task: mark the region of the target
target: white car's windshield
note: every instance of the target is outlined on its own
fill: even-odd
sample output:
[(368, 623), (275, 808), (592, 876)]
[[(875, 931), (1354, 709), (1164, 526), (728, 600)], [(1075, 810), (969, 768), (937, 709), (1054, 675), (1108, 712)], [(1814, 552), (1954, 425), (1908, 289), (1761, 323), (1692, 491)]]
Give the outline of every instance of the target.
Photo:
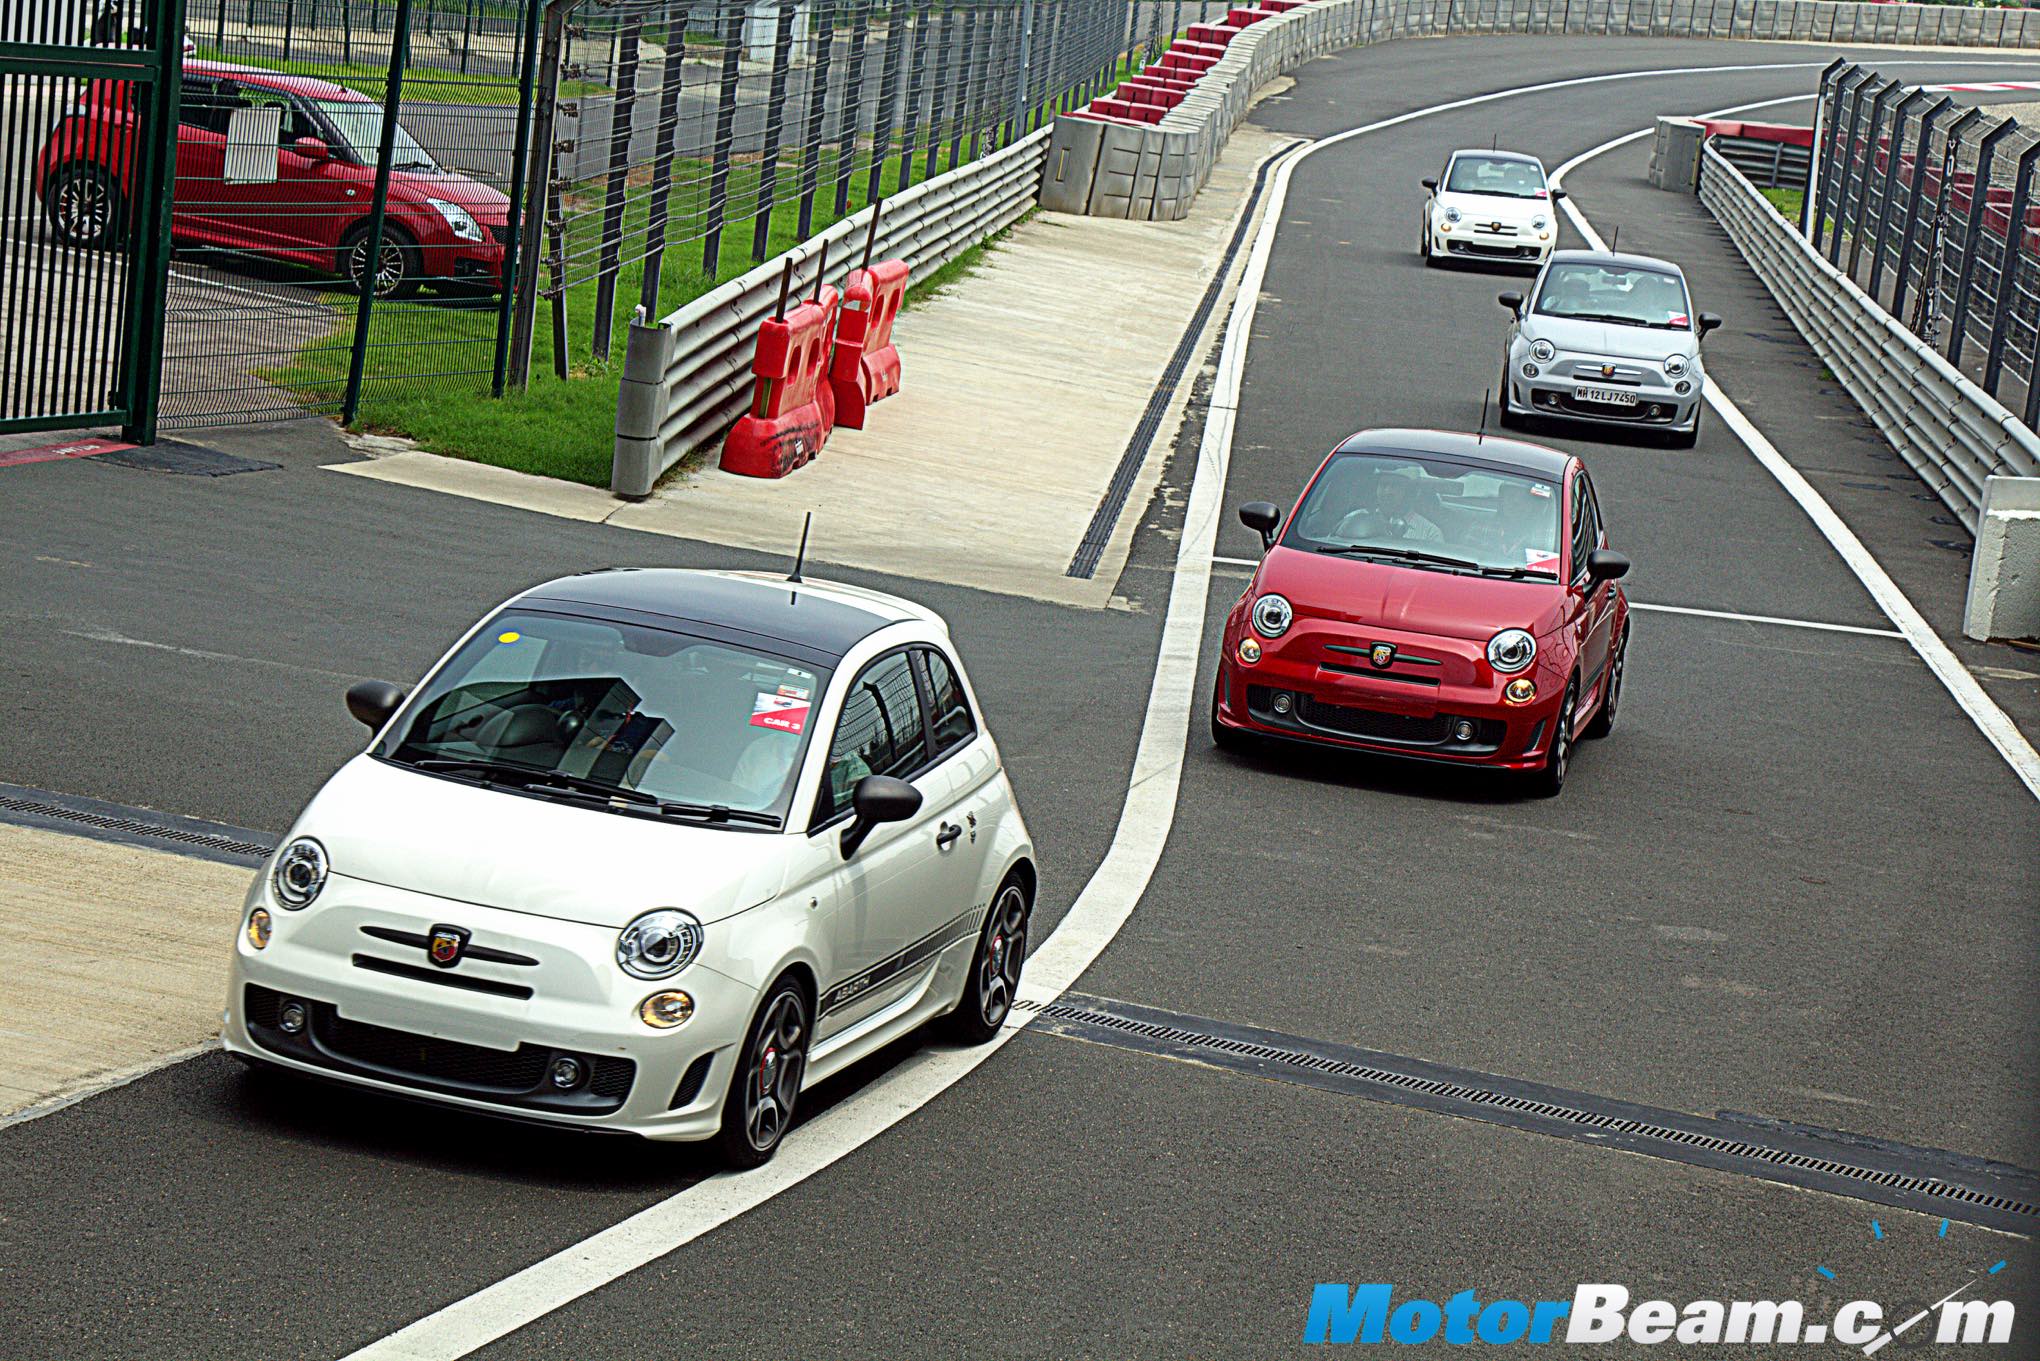
[(1659, 270), (1586, 263), (1560, 263), (1550, 266), (1538, 294), (1534, 310), (1541, 315), (1684, 331), (1692, 328), (1684, 283), (1676, 276)]
[[(382, 107), (371, 101), (318, 101), (318, 108), (332, 123), (358, 159), (372, 166), (378, 158), (384, 120)], [(438, 170), (438, 165), (424, 148), (399, 124), (394, 128), (392, 169)]]
[(1558, 487), (1552, 482), (1521, 474), (1399, 453), (1349, 453), (1336, 456), (1317, 479), (1280, 542), (1291, 548), (1402, 563), (1421, 568), (1506, 577), (1555, 578), (1558, 565), (1560, 525)]
[(1474, 155), (1460, 155), (1454, 159), (1444, 187), (1448, 192), (1518, 198), (1546, 198), (1547, 192), (1544, 175), (1537, 164), (1522, 160)]
[(375, 750), (386, 759), (459, 778), (501, 783), (550, 797), (746, 824), (780, 823), (829, 671), (734, 644), (611, 620), (512, 609), (494, 618), (429, 679), (405, 720)]

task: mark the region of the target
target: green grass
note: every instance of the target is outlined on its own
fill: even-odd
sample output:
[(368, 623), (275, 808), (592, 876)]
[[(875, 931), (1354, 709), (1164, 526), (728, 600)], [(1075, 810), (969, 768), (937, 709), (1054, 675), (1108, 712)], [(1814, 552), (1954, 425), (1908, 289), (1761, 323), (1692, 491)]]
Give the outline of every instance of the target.
[(1760, 191), (1788, 220), (1796, 223), (1800, 220), (1804, 199), (1803, 191), (1787, 188), (1768, 188)]
[[(405, 71), (402, 89), (404, 100), (415, 102), (514, 107), (521, 103), (519, 83), (514, 76), (465, 75), (437, 68), (416, 66)], [(292, 60), (226, 53), (201, 45), (196, 53), (199, 60), (259, 68), (284, 74), (326, 80), (380, 101), (385, 95), (388, 73), (387, 64)], [(573, 98), (608, 92), (607, 85), (572, 79), (561, 83), (560, 98)]]

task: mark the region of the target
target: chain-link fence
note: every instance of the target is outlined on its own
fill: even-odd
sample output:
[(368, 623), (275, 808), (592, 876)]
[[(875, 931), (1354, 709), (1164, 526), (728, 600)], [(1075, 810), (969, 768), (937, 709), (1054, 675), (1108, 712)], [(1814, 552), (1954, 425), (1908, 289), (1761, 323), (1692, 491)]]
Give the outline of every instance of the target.
[(1838, 62), (1823, 74), (1812, 192), (1801, 221), (1814, 245), (1894, 316), (2032, 426), (2040, 416), (2040, 384), (2034, 381), (2035, 355), (2040, 352), (2040, 204), (2034, 196), (2034, 169), (2040, 162), (2040, 137), (2015, 121), (1957, 103), (1955, 91), (1917, 88), (1883, 77), (1872, 69)]

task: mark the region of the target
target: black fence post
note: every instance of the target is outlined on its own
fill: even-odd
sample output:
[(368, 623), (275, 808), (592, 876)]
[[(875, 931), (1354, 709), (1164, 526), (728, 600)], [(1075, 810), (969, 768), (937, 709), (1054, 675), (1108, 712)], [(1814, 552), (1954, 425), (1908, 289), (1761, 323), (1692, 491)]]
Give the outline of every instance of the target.
[(631, 14), (621, 32), (610, 131), (609, 163), (606, 183), (592, 346), (593, 358), (606, 361), (610, 356), (621, 243), (627, 199), (627, 182), (634, 118), (642, 21), (641, 15)]
[[(1894, 289), (1890, 313), (1896, 318), (1903, 318), (1905, 301), (1910, 287), (1910, 269), (1919, 227), (1919, 218), (1925, 184), (1929, 171), (1927, 160), (1932, 144), (1933, 132), (1940, 119), (1953, 105), (1952, 96), (1944, 96), (1922, 114), (1917, 152), (1915, 156), (1898, 258), (1895, 265)], [(1964, 127), (1972, 115), (1981, 116), (1980, 110), (1973, 109), (1950, 128), (1949, 139)], [(1937, 201), (1945, 192), (1945, 174), (1937, 189)]]
[(779, 0), (765, 138), (761, 162), (753, 230), (752, 259), (762, 262), (767, 256), (775, 194), (795, 18), (799, 12), (794, 0)]
[(348, 381), (343, 401), (342, 425), (353, 425), (358, 415), (374, 301), (381, 272), (387, 204), (403, 75), (408, 56), (411, 9), (411, 0), (398, 0), (393, 26), (387, 78), (383, 103), (383, 117), (367, 236), (363, 244), (368, 253), (357, 280), (359, 292)]
[(668, 0), (665, 10), (664, 35), (664, 58), (661, 64), (660, 99), (652, 176), (653, 192), (648, 213), (646, 249), (640, 288), (640, 304), (649, 316), (656, 315), (660, 290), (673, 184), (672, 173), (684, 80), (684, 56), (687, 7), (676, 0)]
[[(1869, 198), (1876, 169), (1876, 159), (1886, 111), (1892, 99), (1904, 92), (1904, 87), (1895, 80), (1888, 83), (1872, 100), (1869, 126), (1854, 204), (1854, 214), (1847, 269), (1849, 276), (1855, 279), (1869, 213)], [(1888, 139), (1893, 145), (1887, 147), (1887, 160), (1895, 154), (1895, 135)]]
[(928, 143), (922, 178), (933, 178), (938, 172), (948, 94), (951, 83), (951, 65), (954, 53), (954, 34), (955, 13), (953, 7), (945, 5), (942, 14), (934, 86), (932, 91)]
[(514, 316), (514, 303), (522, 272), (521, 252), (525, 247), (525, 234), (520, 205), (524, 199), (528, 161), (531, 157), (537, 100), (535, 86), (543, 0), (525, 0), (519, 71), (519, 111), (514, 135), (508, 209), (506, 215), (503, 270), (499, 298), (496, 341), (492, 364), (491, 395), (500, 399), (506, 390)]
[(930, 40), (929, 29), (932, 16), (932, 7), (928, 0), (921, 0), (914, 14), (912, 50), (902, 130), (902, 150), (895, 190), (903, 191), (913, 183), (919, 120), (923, 96), (926, 86), (926, 70)]
[(1977, 168), (1972, 186), (1964, 239), (1960, 245), (1960, 264), (1955, 292), (1950, 305), (1951, 334), (1946, 358), (1958, 367), (1966, 335), (1975, 270), (1987, 205), (1987, 193), (1997, 146), (2018, 127), (2016, 123), (2005, 119), (1979, 141)]
[(1850, 95), (1850, 112), (1840, 152), (1838, 195), (1835, 200), (1834, 233), (1829, 243), (1829, 260), (1839, 268), (1842, 260), (1841, 250), (1855, 175), (1857, 149), (1859, 144), (1866, 103), (1865, 94), (1876, 82), (1875, 72), (1866, 72), (1866, 81), (1851, 88)]
[[(1892, 217), (1892, 202), (1898, 191), (1898, 175), (1904, 152), (1905, 133), (1911, 109), (1917, 102), (1933, 98), (1927, 91), (1915, 89), (1899, 102), (1894, 111), (1886, 168), (1872, 238), (1870, 271), (1865, 290), (1876, 300), (1887, 256), (1887, 233)], [(1920, 168), (1920, 153), (1924, 151), (1924, 126), (1921, 141), (1913, 158), (1913, 181), (1917, 184)]]
[(1845, 59), (1837, 58), (1823, 70), (1818, 80), (1814, 114), (1814, 142), (1809, 151), (1809, 166), (1807, 190), (1803, 197), (1799, 224), (1801, 235), (1817, 247), (1815, 206), (1823, 179), (1825, 148), (1832, 139), (1835, 107), (1833, 86), (1841, 74), (1850, 68)]
[(960, 100), (950, 147), (950, 161), (952, 169), (959, 163), (963, 153), (963, 139), (966, 126), (969, 130), (969, 159), (974, 161), (978, 155), (978, 127), (980, 119), (979, 88), (983, 63), (977, 50), (977, 7), (973, 5), (965, 9)]
[(812, 233), (814, 201), (819, 182), (821, 153), (834, 42), (834, 8), (832, 0), (822, 0), (817, 24), (809, 36), (813, 54), (808, 73), (808, 111), (803, 147), (797, 230), (797, 239), (805, 241)]
[(834, 212), (839, 217), (847, 213), (860, 128), (862, 100), (866, 77), (865, 60), (869, 27), (870, 0), (857, 0), (848, 60), (837, 167)]
[(882, 176), (891, 151), (903, 43), (907, 40), (904, 4), (896, 0), (888, 11), (885, 53), (882, 58), (879, 102), (875, 112), (873, 152), (867, 175), (867, 202), (876, 202), (882, 194)]
[(1832, 260), (1840, 234), (1838, 208), (1848, 161), (1848, 126), (1858, 89), (1874, 74), (1860, 68), (1851, 68), (1837, 80), (1833, 111), (1829, 120), (1827, 145), (1822, 154), (1822, 172), (1816, 185), (1819, 200), (1813, 242), (1817, 249), (1826, 244)]
[(2031, 198), (2031, 185), (2035, 163), (2040, 160), (2040, 142), (2028, 147), (2019, 157), (2001, 257), (1985, 371), (1982, 386), (1995, 397), (2002, 371), (2009, 325), (2014, 309), (2017, 279), (2026, 231), (2025, 219)]
[(718, 272), (722, 230), (726, 216), (734, 116), (736, 109), (743, 16), (743, 0), (720, 0), (723, 37), (722, 56), (703, 258), (703, 272), (712, 280)]

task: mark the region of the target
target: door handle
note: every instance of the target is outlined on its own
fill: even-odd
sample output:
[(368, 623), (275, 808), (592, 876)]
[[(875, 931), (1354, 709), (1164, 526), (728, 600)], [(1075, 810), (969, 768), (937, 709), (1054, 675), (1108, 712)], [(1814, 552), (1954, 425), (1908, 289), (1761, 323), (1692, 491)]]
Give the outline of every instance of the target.
[(946, 850), (950, 849), (957, 841), (961, 837), (963, 829), (960, 825), (944, 823), (940, 826), (936, 839), (936, 843), (939, 849)]

